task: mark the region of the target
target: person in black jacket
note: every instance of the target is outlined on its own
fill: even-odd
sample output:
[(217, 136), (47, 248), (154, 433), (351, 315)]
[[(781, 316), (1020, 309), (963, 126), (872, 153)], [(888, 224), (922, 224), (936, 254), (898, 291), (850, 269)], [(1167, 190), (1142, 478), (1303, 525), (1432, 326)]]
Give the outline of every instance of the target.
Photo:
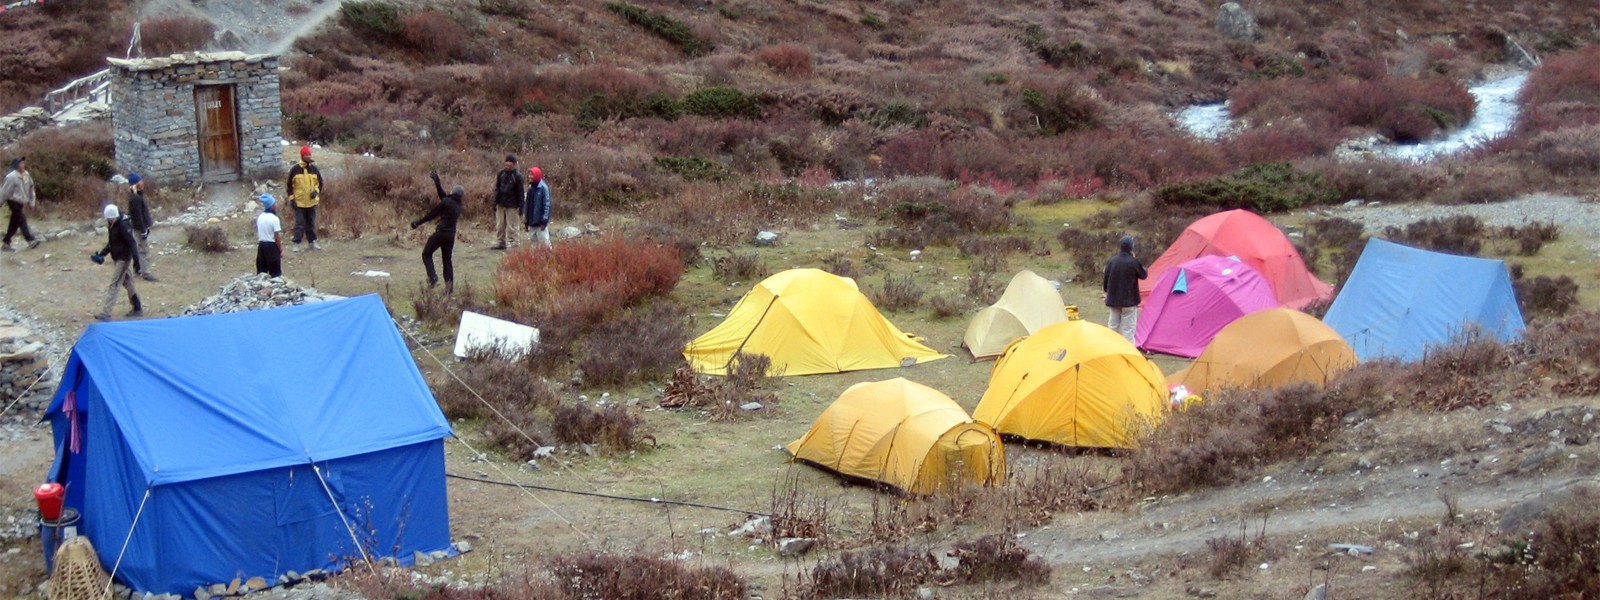
[(130, 189), (128, 200), (128, 215), (132, 222), (132, 227), (138, 237), (138, 252), (142, 262), (142, 268), (138, 273), (141, 278), (147, 281), (154, 282), (158, 281), (152, 271), (152, 266), (150, 261), (149, 236), (153, 221), (144, 195), (143, 178), (137, 173), (128, 173), (127, 178)]
[(1120, 252), (1107, 262), (1103, 279), (1103, 286), (1105, 305), (1111, 310), (1107, 326), (1118, 332), (1132, 342), (1136, 327), (1138, 308), (1141, 302), (1141, 298), (1138, 281), (1147, 278), (1147, 270), (1133, 254), (1134, 240), (1132, 236), (1123, 236), (1119, 242)]
[(113, 262), (113, 276), (106, 293), (102, 311), (93, 316), (98, 320), (105, 321), (111, 319), (110, 312), (115, 303), (118, 286), (126, 289), (132, 308), (125, 316), (130, 317), (139, 317), (143, 315), (142, 305), (133, 281), (133, 272), (139, 269), (140, 263), (137, 243), (131, 221), (127, 216), (123, 216), (115, 204), (104, 207), (103, 214), (107, 222), (108, 234), (108, 243), (99, 251), (90, 256), (97, 263), (103, 263), (106, 256), (110, 256)]
[(443, 273), (447, 294), (453, 294), (453, 262), (452, 258), (457, 224), (462, 211), (463, 185), (454, 185), (450, 193), (446, 194), (439, 179), (438, 172), (429, 173), (441, 201), (423, 217), (410, 223), (412, 229), (416, 229), (424, 223), (437, 218), (438, 223), (434, 232), (428, 239), (423, 250), (423, 258), (430, 288), (436, 287), (438, 281), (432, 259), (433, 254), (437, 249), (442, 255)]
[(518, 217), (522, 212), (524, 196), (524, 179), (516, 167), (517, 157), (513, 155), (507, 155), (505, 159), (505, 167), (497, 176), (494, 201), (494, 215), (497, 243), (492, 249), (503, 250), (508, 247), (508, 240), (513, 240), (516, 236), (514, 227)]

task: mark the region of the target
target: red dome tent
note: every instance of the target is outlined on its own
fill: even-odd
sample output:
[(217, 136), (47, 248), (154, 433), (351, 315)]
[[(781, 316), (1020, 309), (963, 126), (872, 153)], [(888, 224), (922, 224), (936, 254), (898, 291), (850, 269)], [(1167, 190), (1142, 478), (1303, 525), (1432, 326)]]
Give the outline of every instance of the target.
[[(1302, 308), (1315, 302), (1330, 300), (1333, 296), (1333, 287), (1310, 274), (1298, 252), (1288, 238), (1270, 222), (1256, 214), (1240, 209), (1213, 214), (1195, 221), (1180, 234), (1178, 238), (1147, 270), (1152, 274), (1161, 273), (1186, 261), (1202, 256), (1235, 256), (1265, 277), (1282, 305), (1292, 308)], [(1140, 282), (1141, 298), (1147, 300), (1156, 283), (1155, 278), (1148, 278)]]

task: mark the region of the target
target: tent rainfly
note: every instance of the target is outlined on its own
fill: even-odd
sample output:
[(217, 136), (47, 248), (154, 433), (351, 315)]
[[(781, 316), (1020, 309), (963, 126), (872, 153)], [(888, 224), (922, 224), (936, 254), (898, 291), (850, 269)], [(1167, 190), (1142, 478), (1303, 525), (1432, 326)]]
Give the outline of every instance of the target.
[(1420, 360), (1431, 346), (1448, 344), (1455, 336), (1475, 327), (1496, 340), (1510, 341), (1521, 336), (1525, 326), (1505, 264), (1497, 260), (1452, 255), (1418, 249), (1371, 237), (1351, 274), (1323, 320), (1348, 341), (1362, 362), (1386, 357), (1407, 361)]
[(1228, 388), (1272, 389), (1298, 383), (1308, 383), (1319, 387), (1324, 386), (1339, 374), (1355, 366), (1358, 361), (1349, 344), (1332, 329), (1314, 317), (1293, 309), (1273, 308), (1252, 313), (1232, 322), (1219, 332), (1201, 355), (1189, 366), (1167, 377), (1168, 385), (1182, 385), (1195, 392)]
[[(1300, 308), (1333, 298), (1333, 287), (1319, 280), (1309, 272), (1295, 247), (1277, 227), (1259, 215), (1240, 209), (1216, 213), (1200, 219), (1188, 226), (1168, 249), (1151, 264), (1149, 272), (1160, 273), (1191, 259), (1206, 255), (1235, 256), (1265, 277), (1281, 305), (1293, 308)], [(1148, 298), (1155, 286), (1155, 280), (1147, 279), (1140, 283), (1142, 297)]]
[(1066, 319), (1065, 307), (1059, 292), (1049, 281), (1029, 270), (1023, 270), (1015, 275), (998, 301), (978, 312), (969, 324), (964, 335), (964, 344), (976, 359), (991, 358), (999, 355), (1012, 341), (1031, 334), (1046, 326)]
[(1138, 321), (1134, 340), (1136, 346), (1150, 351), (1185, 357), (1198, 356), (1217, 333), (1240, 316), (1279, 305), (1268, 282), (1254, 269), (1233, 257), (1203, 256), (1185, 262), (1161, 273)]
[(66, 504), (82, 514), (80, 532), (102, 551), (108, 568), (119, 555), (116, 578), (137, 591), (186, 595), (200, 586), (259, 576), (272, 583), (287, 571), (336, 570), (349, 561), (391, 556), (408, 565), (416, 552), (451, 551), (442, 441), (452, 432), (380, 298), (371, 296), (243, 313), (94, 324), (77, 340), (46, 418), (53, 425), (55, 457), (48, 479), (67, 486)]
[(772, 375), (803, 375), (908, 366), (948, 357), (922, 344), (919, 338), (903, 332), (882, 316), (852, 280), (817, 269), (792, 269), (771, 276), (759, 283), (736, 304), (721, 324), (687, 344), (683, 355), (698, 373), (726, 375), (739, 354), (762, 354), (770, 358)]
[(911, 494), (930, 494), (947, 485), (999, 483), (1005, 478), (1005, 456), (999, 437), (986, 425), (973, 421), (957, 403), (935, 389), (901, 378), (852, 385), (820, 415), (806, 434), (785, 447), (795, 458), (849, 477), (880, 482)]
[(998, 433), (1074, 447), (1131, 448), (1138, 427), (1154, 424), (1164, 416), (1167, 394), (1162, 373), (1123, 336), (1104, 326), (1080, 320), (1070, 320), (1054, 324), (1010, 345), (993, 366), (988, 387), (973, 414), (975, 420), (992, 425)]

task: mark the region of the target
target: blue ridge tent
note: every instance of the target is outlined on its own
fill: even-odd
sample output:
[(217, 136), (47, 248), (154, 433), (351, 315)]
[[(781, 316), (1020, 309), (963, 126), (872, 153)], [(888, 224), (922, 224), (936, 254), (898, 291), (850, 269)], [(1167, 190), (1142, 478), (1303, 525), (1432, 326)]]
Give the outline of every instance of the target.
[(451, 551), (442, 443), (452, 432), (380, 298), (371, 296), (244, 313), (92, 324), (75, 344), (47, 416), (53, 427), (56, 457), (48, 478), (67, 486), (66, 505), (81, 512), (80, 532), (94, 543), (108, 572), (122, 554), (116, 578), (139, 592), (189, 594), (198, 586), (259, 576), (272, 583), (286, 571), (335, 570), (352, 561), (389, 555), (408, 565), (416, 552)]
[(1520, 337), (1525, 327), (1505, 264), (1499, 260), (1459, 256), (1417, 249), (1376, 238), (1370, 238), (1353, 271), (1324, 317), (1324, 321), (1348, 341), (1362, 362), (1385, 357), (1409, 361), (1421, 359), (1430, 346), (1446, 344), (1469, 327), (1479, 327), (1483, 334), (1505, 342)]

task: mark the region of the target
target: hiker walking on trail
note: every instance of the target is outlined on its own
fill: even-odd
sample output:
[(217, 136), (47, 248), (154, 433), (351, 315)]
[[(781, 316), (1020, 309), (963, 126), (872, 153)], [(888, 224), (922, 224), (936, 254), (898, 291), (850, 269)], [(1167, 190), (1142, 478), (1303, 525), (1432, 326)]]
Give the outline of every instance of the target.
[(303, 146), (300, 150), (300, 161), (288, 172), (287, 195), (292, 204), (295, 221), (292, 238), (295, 252), (299, 252), (302, 240), (307, 241), (312, 250), (321, 250), (316, 229), (316, 210), (319, 203), (323, 181), (319, 170), (313, 163), (311, 156), (312, 150), (310, 146)]
[(1138, 282), (1147, 277), (1147, 270), (1134, 255), (1134, 237), (1124, 235), (1119, 242), (1119, 253), (1109, 260), (1106, 266), (1103, 279), (1103, 286), (1105, 304), (1110, 310), (1108, 326), (1132, 342), (1135, 333), (1138, 309), (1141, 300)]
[(256, 232), (258, 240), (258, 250), (256, 260), (256, 273), (266, 273), (269, 277), (282, 277), (281, 259), (282, 255), (281, 234), (281, 222), (274, 209), (277, 200), (271, 195), (263, 192), (258, 199), (264, 211), (256, 218)]
[(37, 203), (33, 179), (27, 170), (26, 157), (16, 157), (11, 162), (12, 171), (5, 176), (3, 184), (0, 184), (0, 198), (9, 210), (9, 218), (1, 249), (5, 251), (13, 251), (12, 242), (14, 235), (20, 231), (30, 250), (37, 247), (41, 241), (34, 236), (28, 226), (24, 209), (32, 209)]
[(524, 195), (524, 180), (516, 165), (518, 157), (508, 154), (505, 158), (505, 167), (497, 176), (494, 201), (494, 218), (497, 242), (493, 249), (502, 250), (508, 248), (508, 240), (516, 237), (514, 232), (515, 222), (523, 211)]
[(117, 206), (113, 203), (103, 208), (103, 215), (107, 222), (108, 242), (101, 250), (91, 255), (91, 259), (98, 264), (103, 264), (107, 255), (112, 259), (113, 275), (106, 292), (102, 309), (94, 318), (103, 321), (111, 319), (110, 311), (115, 305), (118, 286), (125, 288), (132, 308), (125, 316), (130, 317), (143, 317), (142, 304), (134, 283), (134, 272), (139, 269), (140, 263), (137, 243), (130, 217), (121, 214)]
[(529, 183), (523, 210), (525, 231), (529, 232), (530, 245), (536, 241), (546, 248), (552, 248), (548, 231), (548, 227), (551, 215), (551, 198), (549, 189), (542, 177), (542, 170), (535, 165), (529, 169), (528, 179)]
[(442, 255), (442, 262), (446, 293), (453, 294), (453, 252), (457, 223), (462, 211), (462, 201), (464, 194), (464, 186), (454, 185), (450, 193), (446, 194), (440, 182), (439, 174), (436, 171), (429, 173), (441, 202), (422, 217), (410, 223), (411, 229), (416, 229), (427, 222), (437, 218), (438, 223), (434, 232), (428, 239), (423, 250), (423, 259), (430, 288), (436, 287), (438, 281), (432, 259), (433, 254), (437, 249)]
[(138, 237), (138, 251), (142, 264), (142, 268), (138, 274), (142, 279), (152, 282), (159, 281), (152, 272), (151, 255), (149, 248), (149, 236), (153, 221), (144, 195), (143, 178), (137, 173), (130, 173), (126, 176), (130, 190), (128, 201), (128, 213), (134, 230)]

